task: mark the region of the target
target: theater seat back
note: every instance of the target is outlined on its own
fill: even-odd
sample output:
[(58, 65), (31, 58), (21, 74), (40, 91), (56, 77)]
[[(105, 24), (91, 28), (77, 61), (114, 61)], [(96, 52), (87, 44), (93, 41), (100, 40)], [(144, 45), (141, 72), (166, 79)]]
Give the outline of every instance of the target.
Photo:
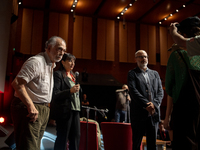
[[(88, 150), (98, 150), (98, 143), (97, 130), (97, 126), (96, 124), (92, 122), (88, 122)], [(87, 133), (87, 122), (85, 121), (80, 121), (80, 126), (81, 134), (80, 141), (79, 150), (86, 150), (86, 143), (87, 135), (86, 137)]]
[[(110, 122), (101, 122), (101, 129), (103, 136), (104, 146), (105, 150), (132, 150), (132, 132), (131, 125), (130, 123), (126, 123)], [(142, 148), (142, 143), (140, 148), (141, 150)]]

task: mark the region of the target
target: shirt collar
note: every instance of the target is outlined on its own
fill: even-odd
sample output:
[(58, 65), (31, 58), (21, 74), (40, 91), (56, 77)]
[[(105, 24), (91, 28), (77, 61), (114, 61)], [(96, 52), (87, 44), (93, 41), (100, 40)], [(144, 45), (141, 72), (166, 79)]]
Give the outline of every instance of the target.
[(143, 73), (147, 73), (149, 69), (148, 66), (145, 72), (144, 70), (139, 68)]
[(56, 63), (52, 63), (47, 53), (46, 52), (45, 50), (44, 55), (47, 65), (52, 66), (52, 64), (54, 69), (56, 67)]

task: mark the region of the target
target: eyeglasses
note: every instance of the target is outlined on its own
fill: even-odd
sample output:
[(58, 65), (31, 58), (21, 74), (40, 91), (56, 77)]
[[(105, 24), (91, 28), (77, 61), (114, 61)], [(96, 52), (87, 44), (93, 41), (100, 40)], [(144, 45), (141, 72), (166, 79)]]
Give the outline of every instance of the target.
[(141, 58), (141, 59), (145, 58), (145, 59), (149, 57), (147, 56), (138, 56), (135, 58)]
[(60, 46), (57, 50), (58, 52), (62, 52), (66, 53), (67, 52), (66, 49), (60, 48)]

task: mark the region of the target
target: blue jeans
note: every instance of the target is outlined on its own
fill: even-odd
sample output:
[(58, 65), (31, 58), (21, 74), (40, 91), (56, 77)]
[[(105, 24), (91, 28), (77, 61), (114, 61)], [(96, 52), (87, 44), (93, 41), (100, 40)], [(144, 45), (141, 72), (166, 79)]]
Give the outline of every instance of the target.
[(126, 124), (127, 120), (127, 111), (117, 110), (115, 112), (115, 122), (125, 122)]

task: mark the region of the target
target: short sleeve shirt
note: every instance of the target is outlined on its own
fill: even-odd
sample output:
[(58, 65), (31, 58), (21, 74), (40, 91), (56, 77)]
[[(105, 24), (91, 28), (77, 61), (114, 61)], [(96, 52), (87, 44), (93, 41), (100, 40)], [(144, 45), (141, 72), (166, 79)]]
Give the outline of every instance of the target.
[(188, 39), (186, 43), (186, 45), (188, 53), (189, 56), (200, 55), (200, 35), (198, 36), (196, 36)]
[[(29, 58), (23, 65), (17, 76), (19, 78), (20, 78), (24, 79), (27, 83), (25, 86), (27, 92), (32, 101), (36, 103), (49, 103), (51, 102), (53, 86), (53, 68), (55, 68), (55, 63), (52, 63), (47, 53), (45, 52), (41, 52), (43, 53), (39, 53), (39, 54)], [(14, 96), (18, 97), (16, 92)]]

